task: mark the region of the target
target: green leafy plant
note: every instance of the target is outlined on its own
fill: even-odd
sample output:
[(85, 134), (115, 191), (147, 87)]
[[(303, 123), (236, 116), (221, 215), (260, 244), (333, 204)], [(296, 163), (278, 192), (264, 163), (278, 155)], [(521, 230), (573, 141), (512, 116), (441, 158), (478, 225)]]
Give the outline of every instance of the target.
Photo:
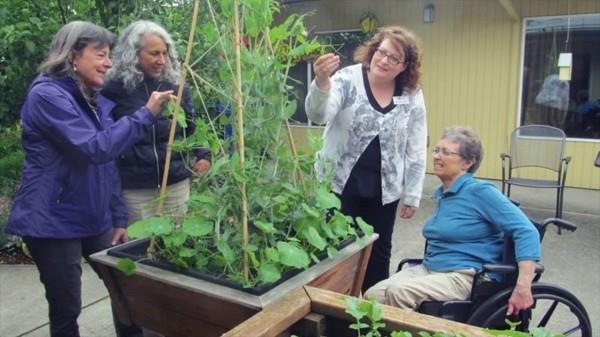
[[(385, 336), (394, 337), (413, 337), (412, 333), (405, 331), (391, 331), (388, 336), (379, 331), (385, 327), (385, 323), (382, 322), (383, 316), (381, 305), (373, 299), (367, 300), (361, 299), (354, 297), (345, 297), (346, 308), (345, 312), (354, 318), (356, 322), (350, 323), (349, 328), (356, 331), (358, 337), (364, 336), (367, 337), (381, 337)], [(491, 336), (514, 337), (565, 337), (561, 334), (555, 334), (544, 328), (533, 328), (528, 332), (523, 332), (515, 330), (522, 322), (513, 322), (505, 320), (510, 329), (506, 330), (484, 329)], [(435, 332), (433, 333), (422, 331), (417, 336), (424, 337), (467, 337), (462, 334), (458, 334), (446, 332)]]
[[(345, 297), (346, 308), (346, 312), (355, 319), (355, 322), (349, 325), (350, 329), (355, 330), (358, 337), (364, 336), (367, 337), (379, 337), (388, 336), (379, 331), (385, 327), (385, 323), (382, 322), (383, 318), (383, 313), (380, 304), (373, 299), (366, 300), (353, 297)], [(444, 332), (438, 332), (432, 333), (421, 331), (417, 336), (424, 337), (465, 337), (464, 335)], [(412, 333), (405, 331), (393, 331), (388, 335), (391, 337), (412, 337)]]
[(4, 232), (4, 229), (10, 209), (10, 202), (15, 192), (21, 177), (22, 163), (24, 156), (20, 142), (20, 127), (17, 125), (7, 128), (0, 128), (0, 248), (10, 243)]
[(544, 328), (531, 328), (529, 332), (516, 331), (521, 322), (513, 322), (507, 319), (505, 322), (509, 327), (509, 329), (505, 330), (489, 329), (485, 329), (486, 332), (493, 336), (506, 337), (564, 337), (564, 334), (559, 334), (553, 333), (549, 330)]
[[(209, 173), (194, 180), (187, 214), (184, 218), (165, 211), (159, 216), (136, 222), (130, 226), (128, 232), (132, 237), (149, 236), (152, 240), (151, 251), (155, 256), (166, 259), (182, 268), (194, 269), (228, 279), (247, 287), (275, 282), (290, 269), (305, 268), (327, 256), (336, 256), (338, 246), (348, 239), (360, 240), (361, 234), (372, 235), (372, 228), (361, 219), (352, 219), (339, 212), (340, 201), (330, 190), (329, 184), (317, 181), (313, 173), (314, 155), (310, 152), (297, 152), (286, 121), (295, 112), (298, 102), (292, 99), (289, 72), (296, 59), (321, 51), (325, 47), (314, 39), (308, 39), (302, 16), (292, 15), (278, 25), (273, 25), (273, 16), (279, 9), (279, 2), (270, 0), (220, 1), (208, 0), (203, 7), (209, 19), (198, 24), (193, 31), (201, 38), (196, 48), (205, 51), (183, 67), (189, 72), (191, 84), (203, 111), (203, 118), (196, 120), (197, 132), (183, 140), (174, 143), (172, 149), (186, 153), (197, 147), (209, 147), (212, 151), (212, 167)], [(208, 90), (212, 99), (232, 108), (233, 114), (213, 117), (208, 112), (209, 103), (203, 99)], [(224, 139), (220, 130), (227, 124), (233, 125), (233, 136)]]

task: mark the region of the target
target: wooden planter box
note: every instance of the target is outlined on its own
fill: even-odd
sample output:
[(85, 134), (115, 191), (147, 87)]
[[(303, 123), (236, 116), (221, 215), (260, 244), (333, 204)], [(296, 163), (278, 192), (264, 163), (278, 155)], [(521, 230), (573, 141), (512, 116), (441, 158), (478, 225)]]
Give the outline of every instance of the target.
[[(222, 337), (274, 337), (296, 335), (300, 337), (345, 337), (356, 336), (356, 333), (348, 328), (349, 324), (355, 323), (354, 318), (345, 313), (346, 306), (343, 295), (326, 290), (306, 286), (297, 289), (283, 297), (279, 300), (267, 306), (261, 311), (226, 333)], [(487, 337), (491, 336), (480, 328), (418, 313), (408, 310), (382, 305), (383, 317), (386, 331), (402, 330), (411, 332), (415, 337), (419, 331), (426, 331), (432, 333), (440, 331), (458, 333), (471, 337)]]
[(138, 263), (134, 275), (128, 277), (116, 268), (119, 259), (107, 254), (107, 250), (91, 255), (92, 263), (100, 274), (109, 292), (114, 310), (121, 321), (133, 323), (147, 328), (167, 336), (188, 337), (197, 336), (220, 336), (252, 316), (267, 306), (305, 285), (309, 285), (343, 294), (356, 296), (360, 292), (372, 246), (378, 235), (374, 234), (364, 239), (365, 245), (361, 247), (355, 242), (341, 249), (335, 259), (328, 258), (278, 285), (262, 295), (253, 295), (243, 291), (178, 273)]

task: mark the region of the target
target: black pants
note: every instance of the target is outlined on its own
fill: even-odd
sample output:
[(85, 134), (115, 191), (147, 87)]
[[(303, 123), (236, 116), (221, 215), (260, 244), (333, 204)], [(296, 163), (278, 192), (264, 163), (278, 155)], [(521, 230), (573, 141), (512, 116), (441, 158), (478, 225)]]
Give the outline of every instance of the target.
[[(113, 234), (111, 229), (99, 235), (74, 239), (52, 239), (25, 237), (23, 238), (40, 273), (40, 280), (45, 288), (45, 293), (49, 308), (50, 332), (52, 337), (80, 337), (77, 319), (81, 312), (81, 276), (82, 272), (81, 257), (88, 259), (89, 255), (110, 247)], [(118, 336), (141, 336), (141, 329), (124, 325), (114, 319)]]
[(374, 227), (374, 231), (379, 234), (379, 238), (374, 242), (372, 252), (368, 264), (365, 277), (362, 288), (363, 293), (369, 288), (379, 282), (389, 277), (389, 273), (392, 244), (392, 237), (398, 201), (386, 205), (382, 205), (381, 197), (370, 198), (350, 196), (342, 194), (341, 197), (342, 206), (341, 211), (346, 215), (354, 217), (360, 217), (366, 222)]

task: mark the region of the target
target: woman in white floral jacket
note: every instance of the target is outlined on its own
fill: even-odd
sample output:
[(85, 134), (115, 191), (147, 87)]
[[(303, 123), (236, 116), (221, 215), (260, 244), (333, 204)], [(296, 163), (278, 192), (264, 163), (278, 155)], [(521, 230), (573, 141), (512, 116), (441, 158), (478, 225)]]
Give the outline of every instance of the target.
[(400, 215), (403, 219), (411, 218), (419, 205), (425, 173), (427, 132), (426, 127), (426, 112), (423, 95), (419, 85), (421, 58), (421, 50), (417, 39), (414, 34), (399, 26), (384, 27), (369, 41), (356, 50), (354, 58), (359, 63), (342, 69), (333, 74), (338, 69), (340, 62), (339, 56), (332, 54), (321, 55), (314, 63), (315, 80), (311, 85), (305, 102), (307, 115), (313, 122), (326, 125), (324, 133), (324, 145), (317, 155), (316, 169), (321, 178), (333, 177), (332, 186), (334, 192), (340, 195), (343, 213), (354, 217), (360, 217), (373, 226), (380, 237), (375, 243), (367, 269), (363, 290), (388, 277), (391, 252), (391, 241), (398, 203), (402, 199)]

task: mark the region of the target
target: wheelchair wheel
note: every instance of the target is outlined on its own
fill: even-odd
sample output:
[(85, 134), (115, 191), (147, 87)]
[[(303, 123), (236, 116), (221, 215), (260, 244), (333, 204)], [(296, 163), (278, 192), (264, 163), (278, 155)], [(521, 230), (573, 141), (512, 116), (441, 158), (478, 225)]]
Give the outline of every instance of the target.
[[(517, 330), (528, 331), (532, 328), (543, 327), (555, 333), (561, 333), (565, 336), (591, 337), (592, 335), (589, 317), (581, 302), (570, 292), (557, 286), (540, 283), (535, 283), (532, 287), (534, 306), (521, 314), (521, 318), (524, 323), (519, 326)], [(505, 322), (508, 299), (509, 299), (513, 289), (506, 289), (486, 300), (476, 309), (468, 320), (467, 324), (496, 329), (506, 329), (509, 327)]]

